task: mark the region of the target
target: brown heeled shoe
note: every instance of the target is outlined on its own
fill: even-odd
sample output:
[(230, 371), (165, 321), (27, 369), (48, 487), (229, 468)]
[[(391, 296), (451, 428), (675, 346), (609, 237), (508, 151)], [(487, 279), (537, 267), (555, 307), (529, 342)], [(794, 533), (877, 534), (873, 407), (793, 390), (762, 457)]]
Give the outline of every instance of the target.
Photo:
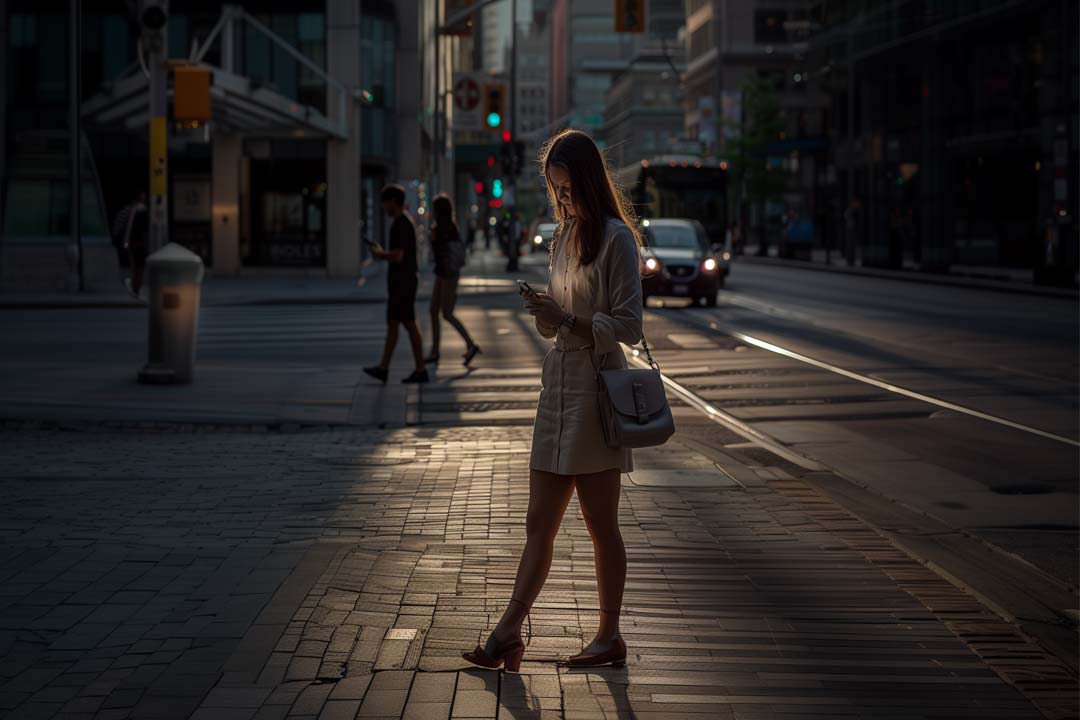
[(610, 664), (614, 667), (622, 667), (626, 664), (627, 646), (620, 636), (616, 636), (613, 640), (613, 646), (607, 650), (596, 653), (590, 653), (584, 652), (569, 658), (562, 663), (569, 667), (592, 667)]
[[(503, 645), (497, 645), (493, 655), (489, 655), (479, 643), (474, 650), (462, 653), (462, 658), (475, 665), (490, 669), (496, 669), (503, 665), (507, 671), (518, 673), (524, 650), (529, 641), (524, 642), (518, 637)], [(525, 617), (529, 621), (528, 640), (531, 640), (531, 619), (527, 610)], [(527, 607), (522, 601), (512, 598), (510, 602), (517, 602)]]
[[(612, 648), (599, 652), (583, 652), (569, 658), (560, 664), (570, 667), (592, 667), (610, 664), (614, 667), (622, 667), (626, 664), (627, 647), (621, 636), (617, 635), (612, 639)], [(600, 610), (601, 614), (620, 614), (616, 611)]]

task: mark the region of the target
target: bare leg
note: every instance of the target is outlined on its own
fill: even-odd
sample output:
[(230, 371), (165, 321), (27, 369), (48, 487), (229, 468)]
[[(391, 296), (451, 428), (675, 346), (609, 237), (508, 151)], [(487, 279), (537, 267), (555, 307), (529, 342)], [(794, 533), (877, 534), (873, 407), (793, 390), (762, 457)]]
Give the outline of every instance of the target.
[(131, 283), (133, 291), (138, 294), (142, 286), (144, 270), (144, 261), (133, 261), (131, 269)]
[(436, 276), (434, 284), (430, 306), (431, 329), (432, 335), (431, 356), (438, 356), (440, 348), (440, 337), (441, 325), (440, 321), (441, 305), (441, 287), (442, 279)]
[(398, 323), (395, 319), (388, 322), (387, 336), (384, 345), (384, 349), (381, 361), (379, 366), (385, 370), (389, 368), (392, 356), (398, 340)]
[(474, 343), (471, 337), (461, 321), (451, 312), (444, 311), (443, 316), (457, 331), (465, 342), (467, 347), (471, 347)]
[(573, 493), (574, 477), (532, 470), (530, 474), (530, 494), (526, 525), (526, 545), (519, 562), (513, 594), (514, 602), (509, 602), (499, 622), (487, 642), (486, 649), (489, 653), (506, 640), (520, 634), (521, 624), (546, 581), (552, 560), (553, 544), (566, 508)]
[(619, 634), (619, 614), (622, 602), (626, 573), (626, 554), (618, 523), (618, 507), (621, 493), (620, 472), (617, 468), (595, 473), (577, 476), (575, 484), (581, 509), (593, 543), (601, 613), (599, 628), (589, 650), (600, 650)]
[(414, 359), (415, 370), (419, 372), (425, 369), (422, 352), (422, 341), (418, 326), (414, 320), (404, 321), (404, 324), (409, 338)]
[(442, 316), (454, 327), (465, 342), (467, 349), (474, 347), (474, 342), (463, 324), (454, 314), (457, 298), (458, 279), (443, 280), (446, 284), (446, 291), (442, 308)]

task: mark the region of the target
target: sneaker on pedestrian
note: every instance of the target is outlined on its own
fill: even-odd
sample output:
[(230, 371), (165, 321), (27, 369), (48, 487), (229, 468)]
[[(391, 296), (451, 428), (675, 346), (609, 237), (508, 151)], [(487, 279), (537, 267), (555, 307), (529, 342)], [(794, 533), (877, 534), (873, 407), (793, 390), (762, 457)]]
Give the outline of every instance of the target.
[(369, 367), (364, 367), (363, 372), (370, 376), (375, 378), (384, 384), (386, 383), (388, 375), (388, 370), (380, 366), (373, 366)]
[(402, 380), (402, 383), (416, 383), (421, 384), (429, 382), (429, 376), (427, 370), (421, 370), (415, 371), (407, 377)]

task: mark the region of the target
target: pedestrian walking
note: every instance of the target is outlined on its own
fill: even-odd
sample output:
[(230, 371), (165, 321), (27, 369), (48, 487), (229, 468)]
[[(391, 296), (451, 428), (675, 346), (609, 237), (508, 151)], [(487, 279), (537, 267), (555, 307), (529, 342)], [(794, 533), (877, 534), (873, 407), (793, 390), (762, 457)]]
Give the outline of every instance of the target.
[(519, 262), (522, 228), (519, 214), (515, 212), (509, 221), (507, 232), (507, 256), (508, 254), (507, 272), (517, 272), (519, 268)]
[(632, 208), (613, 183), (594, 140), (580, 131), (566, 130), (552, 138), (540, 158), (558, 228), (551, 243), (548, 292), (534, 292), (523, 285), (523, 301), (542, 336), (555, 342), (544, 361), (530, 460), (530, 494), (526, 525), (526, 545), (519, 562), (513, 594), (488, 640), (462, 656), (476, 665), (517, 670), (524, 651), (520, 628), (545, 582), (552, 560), (553, 544), (565, 510), (575, 489), (593, 544), (600, 603), (599, 630), (584, 651), (565, 662), (573, 667), (625, 663), (627, 649), (618, 629), (626, 572), (626, 555), (618, 524), (621, 473), (633, 469), (630, 449), (612, 449), (604, 442), (598, 406), (597, 367), (626, 368), (626, 361), (618, 343), (636, 344), (642, 337), (642, 293), (639, 269), (639, 242)]
[(466, 259), (466, 250), (454, 218), (453, 206), (446, 193), (439, 193), (432, 202), (434, 222), (430, 232), (431, 246), (435, 264), (435, 276), (430, 307), (432, 334), (432, 349), (425, 362), (438, 363), (440, 355), (441, 318), (445, 319), (456, 329), (467, 345), (463, 363), (467, 366), (481, 351), (464, 326), (454, 313), (457, 297), (457, 290), (460, 273)]
[(137, 190), (130, 202), (119, 211), (112, 227), (113, 242), (118, 254), (118, 262), (121, 268), (127, 267), (131, 275), (124, 278), (123, 282), (130, 293), (139, 298), (149, 246), (149, 216), (146, 191)]
[(429, 378), (423, 362), (421, 337), (415, 318), (415, 303), (418, 285), (418, 274), (416, 232), (413, 222), (404, 212), (405, 192), (403, 186), (391, 184), (383, 188), (380, 196), (386, 216), (392, 219), (389, 232), (389, 246), (386, 250), (378, 243), (370, 243), (373, 258), (389, 262), (388, 277), (387, 332), (380, 365), (362, 368), (365, 373), (385, 383), (387, 379), (389, 366), (398, 339), (399, 325), (404, 326), (408, 335), (415, 363), (414, 371), (401, 382), (406, 383), (427, 383)]

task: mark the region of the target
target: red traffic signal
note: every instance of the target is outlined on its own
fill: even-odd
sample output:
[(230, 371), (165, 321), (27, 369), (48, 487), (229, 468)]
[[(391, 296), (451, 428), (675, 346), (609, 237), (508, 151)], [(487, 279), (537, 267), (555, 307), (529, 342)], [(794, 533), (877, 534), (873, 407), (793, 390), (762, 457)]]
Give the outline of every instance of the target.
[(491, 199), (488, 203), (489, 208), (494, 208), (498, 209), (502, 207), (502, 199)]
[(484, 183), (481, 181), (476, 181), (474, 185), (474, 189), (477, 194), (483, 194), (484, 190)]
[(510, 142), (512, 138), (512, 133), (508, 130), (504, 130), (502, 134), (502, 138), (503, 142)]
[(492, 154), (487, 157), (487, 166), (490, 168), (494, 167), (495, 162), (495, 158)]

